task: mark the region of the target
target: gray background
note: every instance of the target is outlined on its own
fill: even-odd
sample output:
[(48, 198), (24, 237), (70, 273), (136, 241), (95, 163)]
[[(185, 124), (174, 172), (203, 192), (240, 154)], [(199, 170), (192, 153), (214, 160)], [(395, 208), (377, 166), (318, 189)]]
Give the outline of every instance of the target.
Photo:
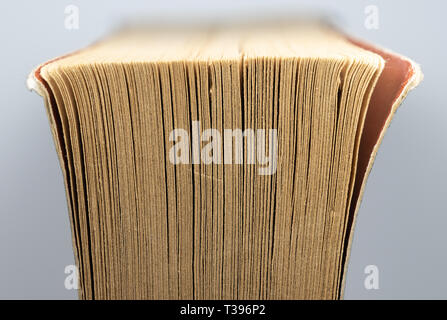
[[(1, 43), (0, 80), (0, 298), (7, 299), (51, 298), (76, 299), (77, 293), (64, 289), (64, 266), (74, 263), (63, 181), (42, 100), (39, 96), (26, 90), (25, 79), (30, 70), (38, 64), (53, 57), (84, 47), (107, 33), (128, 16), (146, 16), (149, 20), (166, 21), (190, 20), (203, 22), (247, 17), (292, 15), (300, 13), (302, 9), (324, 12), (333, 17), (339, 26), (351, 34), (371, 41), (408, 56), (421, 64), (425, 77), (423, 83), (410, 94), (398, 112), (385, 137), (369, 179), (357, 221), (345, 292), (345, 299), (447, 298), (446, 212), (447, 151), (445, 139), (447, 131), (447, 108), (441, 97), (447, 93), (446, 87), (445, 32), (447, 28), (446, 1), (387, 1), (383, 0), (321, 1), (166, 1), (16, 1), (0, 1), (0, 39)], [(80, 10), (80, 29), (69, 31), (64, 28), (64, 7), (70, 4), (78, 5)], [(378, 265), (380, 272), (380, 290), (366, 290), (364, 286), (364, 267), (371, 264)], [(364, 26), (365, 15), (364, 10), (367, 5), (378, 5), (381, 25), (378, 30), (367, 30)]]

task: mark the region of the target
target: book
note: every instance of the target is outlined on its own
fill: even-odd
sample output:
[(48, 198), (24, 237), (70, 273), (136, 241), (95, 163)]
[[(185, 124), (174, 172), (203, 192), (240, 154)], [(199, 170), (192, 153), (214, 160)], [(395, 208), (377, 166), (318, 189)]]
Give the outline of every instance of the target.
[(310, 24), (200, 28), (132, 28), (121, 31), (86, 48), (41, 64), (28, 77), (28, 87), (43, 96), (64, 178), (76, 265), (79, 270), (79, 298), (84, 299), (339, 299), (343, 297), (344, 282), (355, 220), (367, 177), (384, 134), (397, 108), (409, 91), (423, 79), (420, 67), (409, 58), (350, 37), (328, 25)]

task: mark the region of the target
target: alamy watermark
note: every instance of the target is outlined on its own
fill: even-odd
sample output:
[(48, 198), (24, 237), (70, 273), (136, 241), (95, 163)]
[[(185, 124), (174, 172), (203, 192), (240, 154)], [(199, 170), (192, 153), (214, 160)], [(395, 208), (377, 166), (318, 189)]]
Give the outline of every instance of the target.
[(278, 140), (276, 129), (260, 129), (254, 130), (249, 128), (244, 130), (238, 129), (223, 129), (223, 136), (220, 131), (212, 128), (201, 131), (200, 121), (192, 121), (191, 136), (187, 130), (178, 128), (171, 131), (169, 135), (169, 141), (174, 142), (169, 151), (169, 159), (171, 163), (175, 165), (184, 164), (233, 164), (240, 165), (245, 164), (254, 165), (258, 164), (258, 175), (272, 175), (276, 173), (277, 166)]
[(364, 22), (364, 27), (369, 30), (378, 30), (379, 28), (379, 9), (377, 5), (369, 5), (364, 8), (365, 19)]
[(364, 286), (366, 290), (373, 290), (371, 289), (378, 290), (379, 288), (379, 268), (375, 265), (367, 265), (364, 270), (364, 272), (367, 276), (365, 278), (364, 282)]
[(75, 5), (71, 4), (72, 5), (67, 5), (64, 9), (65, 18), (64, 21), (64, 25), (65, 29), (70, 30), (78, 30), (79, 28), (79, 7)]
[(75, 290), (79, 289), (79, 271), (76, 265), (67, 265), (64, 270), (65, 274), (67, 274), (64, 281), (64, 285), (67, 290)]

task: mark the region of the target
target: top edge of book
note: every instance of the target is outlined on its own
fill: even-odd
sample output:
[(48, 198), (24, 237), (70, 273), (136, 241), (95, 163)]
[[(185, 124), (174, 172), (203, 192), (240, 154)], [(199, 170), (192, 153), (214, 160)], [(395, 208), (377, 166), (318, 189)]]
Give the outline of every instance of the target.
[(280, 59), (306, 58), (343, 60), (347, 58), (371, 60), (371, 54), (348, 41), (343, 35), (327, 25), (321, 24), (302, 24), (271, 26), (244, 26), (228, 28), (187, 28), (183, 29), (174, 27), (162, 29), (140, 27), (126, 28), (81, 50), (53, 61), (51, 65), (60, 67), (90, 64), (124, 63), (192, 61), (204, 62), (215, 61), (230, 61), (255, 58)]
[[(299, 23), (268, 24), (262, 25), (251, 24), (222, 27), (217, 26), (204, 28), (194, 27), (177, 27), (129, 26), (87, 47), (66, 55), (53, 59), (38, 66), (28, 77), (28, 87), (42, 95), (41, 84), (37, 83), (40, 76), (58, 69), (106, 64), (173, 63), (177, 62), (186, 63), (190, 62), (207, 64), (217, 61), (223, 63), (230, 61), (242, 62), (252, 59), (294, 60), (301, 59), (312, 59), (322, 61), (343, 62), (354, 60), (377, 66), (382, 64), (383, 60), (381, 56), (356, 44), (346, 35), (330, 24), (319, 21), (308, 21)], [(419, 66), (408, 58), (386, 50), (402, 59), (410, 61), (419, 78), (423, 78)]]

